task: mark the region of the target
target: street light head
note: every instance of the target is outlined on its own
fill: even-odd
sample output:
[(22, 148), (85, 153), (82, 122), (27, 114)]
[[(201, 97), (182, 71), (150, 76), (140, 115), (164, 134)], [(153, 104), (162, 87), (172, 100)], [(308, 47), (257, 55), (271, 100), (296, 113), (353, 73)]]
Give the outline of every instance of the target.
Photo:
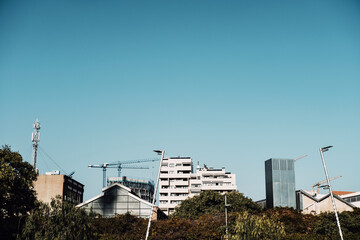
[(152, 150), (155, 152), (159, 155), (161, 155), (163, 151), (159, 150)]
[(331, 148), (334, 146), (329, 146), (321, 148), (321, 151), (324, 152), (328, 151), (330, 147)]

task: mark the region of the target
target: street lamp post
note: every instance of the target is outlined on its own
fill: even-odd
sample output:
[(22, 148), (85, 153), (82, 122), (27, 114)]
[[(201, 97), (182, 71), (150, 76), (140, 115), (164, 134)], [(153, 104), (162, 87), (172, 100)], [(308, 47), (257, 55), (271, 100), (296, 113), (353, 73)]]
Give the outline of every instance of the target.
[(332, 189), (328, 175), (328, 174), (325, 162), (323, 153), (329, 150), (329, 148), (334, 147), (332, 146), (328, 146), (326, 147), (320, 148), (320, 152), (324, 169), (325, 175), (326, 175), (327, 185), (330, 192), (331, 198), (336, 219), (339, 230), (339, 232), (341, 240), (343, 240), (342, 230), (341, 229), (340, 222), (338, 216), (335, 202), (333, 194)]
[(153, 197), (152, 205), (151, 210), (149, 217), (148, 225), (147, 229), (146, 236), (145, 240), (149, 239), (148, 238), (151, 224), (151, 220), (153, 212), (153, 208), (155, 204), (156, 195), (157, 191), (161, 168), (165, 150), (153, 150), (159, 155), (161, 155), (160, 165), (159, 166), (158, 175), (156, 181)]
[(226, 203), (228, 202), (227, 201), (226, 194), (225, 195), (225, 214), (226, 228), (226, 240), (230, 239), (229, 238), (228, 233), (228, 220), (227, 211), (227, 207), (231, 205)]

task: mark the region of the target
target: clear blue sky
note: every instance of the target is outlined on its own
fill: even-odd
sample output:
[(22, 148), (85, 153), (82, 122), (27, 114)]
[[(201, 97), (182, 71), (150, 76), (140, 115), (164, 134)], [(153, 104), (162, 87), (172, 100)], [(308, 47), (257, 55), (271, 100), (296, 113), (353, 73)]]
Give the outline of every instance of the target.
[[(215, 167), (224, 167), (237, 175), (238, 190), (257, 201), (265, 196), (264, 161), (270, 157), (295, 158), (304, 154), (310, 155), (296, 162), (296, 189), (310, 189), (313, 184), (325, 178), (319, 152), (320, 146), (335, 145), (325, 154), (330, 176), (343, 175), (332, 184), (335, 190), (360, 191), (360, 1), (97, 1), (0, 1), (0, 145), (9, 144), (14, 151), (19, 151), (27, 161), (31, 162), (31, 135), (33, 122), (38, 117), (42, 125), (40, 145), (66, 172), (76, 171), (74, 178), (85, 184), (85, 200), (101, 193), (102, 175), (101, 169), (87, 169), (89, 164), (154, 157), (153, 149), (164, 149), (168, 156), (191, 156), (195, 162)], [(157, 164), (152, 164), (150, 170), (124, 170), (122, 175), (147, 178), (156, 176)], [(39, 154), (40, 173), (58, 168), (43, 154)], [(110, 171), (108, 176), (116, 176), (116, 171)]]

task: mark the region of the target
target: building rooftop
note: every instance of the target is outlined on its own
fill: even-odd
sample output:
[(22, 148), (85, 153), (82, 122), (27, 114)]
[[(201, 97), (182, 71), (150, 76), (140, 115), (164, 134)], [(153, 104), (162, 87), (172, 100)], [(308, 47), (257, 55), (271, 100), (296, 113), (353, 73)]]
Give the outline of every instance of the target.
[(333, 194), (338, 195), (340, 196), (349, 194), (354, 193), (356, 192), (350, 191), (333, 191)]

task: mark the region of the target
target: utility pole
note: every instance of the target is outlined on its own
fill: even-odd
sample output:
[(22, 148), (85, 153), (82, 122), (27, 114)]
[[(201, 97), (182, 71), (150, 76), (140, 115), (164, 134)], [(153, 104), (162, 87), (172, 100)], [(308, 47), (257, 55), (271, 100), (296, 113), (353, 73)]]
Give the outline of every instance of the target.
[(225, 194), (225, 213), (226, 227), (226, 240), (230, 239), (229, 238), (228, 233), (228, 222), (227, 211), (227, 207), (229, 206), (231, 206), (227, 204), (227, 199)]
[(40, 130), (41, 126), (37, 118), (34, 124), (33, 123), (33, 128), (34, 130), (32, 134), (33, 150), (33, 166), (35, 170), (36, 171), (37, 171), (36, 169), (37, 153), (38, 143), (40, 140)]
[(320, 148), (320, 152), (322, 160), (324, 170), (327, 182), (327, 186), (329, 190), (332, 202), (335, 215), (338, 227), (341, 240), (343, 240), (343, 236), (341, 227), (339, 219), (337, 212), (336, 206), (333, 194), (332, 189), (328, 175), (327, 169), (324, 157), (323, 152), (325, 152), (329, 150), (329, 148), (331, 148), (334, 146), (328, 146), (326, 147)]
[(165, 151), (163, 150), (153, 150), (159, 155), (161, 155), (160, 165), (159, 166), (158, 175), (156, 181), (156, 186), (155, 186), (153, 198), (151, 210), (149, 217), (148, 225), (146, 235), (145, 240), (148, 240), (150, 228), (151, 226), (151, 221), (153, 213), (153, 208), (155, 204), (156, 195), (157, 191), (158, 185), (160, 174), (161, 169), (164, 156)]

